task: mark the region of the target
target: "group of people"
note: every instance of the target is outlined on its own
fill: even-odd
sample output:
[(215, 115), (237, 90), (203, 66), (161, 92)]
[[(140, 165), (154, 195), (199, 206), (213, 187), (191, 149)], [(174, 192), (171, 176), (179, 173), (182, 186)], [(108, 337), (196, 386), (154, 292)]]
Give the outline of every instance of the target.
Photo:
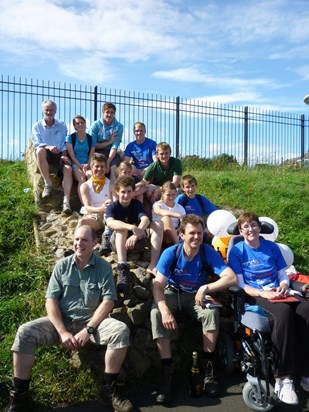
[[(221, 389), (216, 372), (215, 351), (220, 325), (219, 309), (205, 307), (205, 297), (236, 284), (243, 288), (250, 303), (257, 304), (264, 309), (269, 319), (274, 350), (275, 372), (275, 392), (281, 401), (288, 404), (298, 404), (298, 397), (292, 380), (299, 377), (302, 388), (309, 393), (309, 358), (306, 353), (309, 342), (309, 302), (300, 296), (295, 302), (284, 301), (289, 291), (289, 279), (285, 272), (286, 264), (278, 245), (260, 236), (261, 224), (257, 215), (248, 211), (238, 218), (238, 227), (243, 239), (230, 250), (228, 263), (204, 240), (208, 235), (204, 216), (217, 209), (208, 199), (196, 193), (197, 181), (191, 174), (182, 177), (181, 162), (171, 157), (170, 148), (166, 143), (161, 143), (152, 148), (149, 166), (143, 156), (139, 157), (144, 167), (127, 163), (134, 157), (140, 136), (145, 136), (145, 129), (142, 123), (135, 124), (136, 142), (125, 153), (125, 167), (117, 166), (117, 146), (122, 127), (114, 118), (114, 111), (108, 108), (102, 119), (92, 127), (104, 153), (98, 153), (93, 144), (87, 146), (88, 161), (76, 167), (88, 177), (79, 187), (85, 213), (79, 222), (74, 235), (74, 253), (56, 264), (48, 285), (46, 296), (46, 316), (20, 326), (12, 347), (13, 354), (14, 384), (7, 412), (31, 410), (32, 399), (29, 391), (31, 374), (36, 349), (42, 345), (61, 344), (68, 349), (77, 350), (90, 341), (107, 346), (104, 370), (105, 381), (100, 392), (100, 400), (120, 412), (128, 412), (134, 409), (132, 403), (118, 392), (117, 381), (130, 341), (128, 325), (109, 317), (118, 294), (126, 294), (130, 287), (127, 251), (144, 245), (149, 238), (151, 257), (147, 270), (153, 277), (153, 303), (150, 315), (152, 334), (157, 346), (162, 368), (162, 375), (156, 397), (157, 403), (169, 403), (173, 398), (173, 359), (170, 342), (178, 328), (178, 315), (184, 315), (202, 323), (202, 346), (201, 367), (204, 391), (209, 396), (219, 396)], [(51, 189), (43, 159), (52, 162), (58, 167), (63, 164), (63, 180), (71, 178), (68, 169), (74, 161), (70, 154), (70, 144), (74, 147), (74, 141), (68, 142), (68, 153), (63, 145), (58, 148), (56, 139), (61, 129), (59, 122), (47, 123), (55, 114), (55, 106), (43, 103), (44, 121), (35, 130), (46, 129), (50, 138), (45, 146), (37, 139), (36, 152), (39, 166), (45, 181), (45, 191)], [(115, 286), (111, 266), (95, 254), (94, 249), (98, 241), (96, 230), (103, 230), (118, 258), (118, 275)], [(143, 195), (152, 207), (150, 216), (138, 197)], [(105, 176), (108, 171), (115, 173), (116, 179), (113, 184)], [(66, 180), (63, 184), (65, 200), (69, 195)], [(82, 127), (80, 117), (75, 122), (75, 127)], [(180, 184), (184, 193), (176, 194)], [(215, 281), (211, 280), (211, 273), (218, 275)], [(103, 125), (107, 118), (111, 126)]]

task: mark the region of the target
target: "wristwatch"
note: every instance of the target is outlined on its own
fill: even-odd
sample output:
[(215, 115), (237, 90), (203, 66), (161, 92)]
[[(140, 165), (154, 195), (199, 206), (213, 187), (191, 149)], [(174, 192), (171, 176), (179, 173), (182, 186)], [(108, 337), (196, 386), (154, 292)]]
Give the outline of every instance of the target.
[(88, 334), (93, 335), (95, 331), (95, 329), (94, 328), (90, 326), (86, 326), (86, 331), (87, 329)]

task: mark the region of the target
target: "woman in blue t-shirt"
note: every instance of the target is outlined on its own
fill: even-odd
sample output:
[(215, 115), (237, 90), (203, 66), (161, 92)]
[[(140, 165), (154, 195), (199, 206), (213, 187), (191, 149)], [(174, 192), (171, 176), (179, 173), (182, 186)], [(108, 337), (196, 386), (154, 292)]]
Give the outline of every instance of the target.
[(81, 184), (87, 180), (87, 172), (91, 174), (90, 162), (95, 150), (95, 142), (92, 138), (86, 131), (86, 119), (82, 116), (78, 115), (73, 118), (73, 125), (76, 131), (70, 135), (66, 136), (66, 145), (70, 159), (71, 159), (72, 163), (73, 174), (75, 179), (78, 183), (78, 188), (77, 188), (79, 197), (82, 204), (82, 200), (80, 192), (80, 188)]
[[(292, 379), (299, 371), (302, 377), (300, 383), (305, 391), (309, 391), (309, 358), (307, 351), (309, 344), (309, 302), (300, 296), (293, 302), (283, 301), (289, 295), (289, 279), (285, 271), (287, 266), (279, 247), (276, 243), (260, 237), (261, 224), (256, 214), (247, 212), (241, 215), (238, 220), (239, 233), (244, 237), (244, 241), (238, 243), (231, 249), (228, 260), (230, 266), (237, 275), (239, 286), (243, 288), (247, 295), (248, 301), (261, 307), (265, 310), (269, 319), (271, 331), (271, 338), (273, 345), (275, 365), (275, 392), (281, 401), (288, 404), (298, 404), (298, 399)], [(296, 370), (299, 364), (300, 371)]]

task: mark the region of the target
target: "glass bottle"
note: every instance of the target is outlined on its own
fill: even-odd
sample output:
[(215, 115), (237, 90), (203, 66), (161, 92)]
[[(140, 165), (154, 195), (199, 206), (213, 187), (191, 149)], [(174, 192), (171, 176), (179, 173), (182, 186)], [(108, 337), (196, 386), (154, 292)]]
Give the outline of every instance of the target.
[(200, 397), (202, 393), (202, 383), (200, 371), (198, 364), (198, 353), (193, 351), (192, 356), (192, 364), (190, 376), (190, 385), (189, 392), (192, 398), (193, 397)]

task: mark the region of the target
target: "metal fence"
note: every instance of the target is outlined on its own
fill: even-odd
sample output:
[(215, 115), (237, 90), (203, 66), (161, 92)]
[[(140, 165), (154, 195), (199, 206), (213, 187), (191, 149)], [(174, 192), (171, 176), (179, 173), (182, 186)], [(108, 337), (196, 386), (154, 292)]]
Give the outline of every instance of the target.
[(11, 160), (21, 159), (30, 138), (32, 125), (42, 118), (41, 107), (42, 101), (48, 98), (56, 101), (58, 108), (57, 117), (67, 123), (69, 131), (73, 132), (72, 119), (78, 113), (86, 118), (88, 127), (100, 116), (102, 103), (112, 101), (117, 107), (116, 118), (125, 125), (122, 149), (133, 139), (133, 124), (137, 121), (143, 121), (147, 127), (147, 136), (159, 142), (166, 141), (171, 145), (173, 153), (176, 157), (195, 156), (206, 158), (227, 154), (235, 157), (239, 163), (251, 166), (258, 163), (281, 164), (288, 161), (296, 163), (308, 158), (309, 150), (309, 116), (305, 115), (266, 111), (247, 107), (230, 106), (194, 100), (143, 93), (109, 90), (98, 87), (75, 85), (71, 84), (17, 79), (1, 76), (0, 95), (0, 158)]

